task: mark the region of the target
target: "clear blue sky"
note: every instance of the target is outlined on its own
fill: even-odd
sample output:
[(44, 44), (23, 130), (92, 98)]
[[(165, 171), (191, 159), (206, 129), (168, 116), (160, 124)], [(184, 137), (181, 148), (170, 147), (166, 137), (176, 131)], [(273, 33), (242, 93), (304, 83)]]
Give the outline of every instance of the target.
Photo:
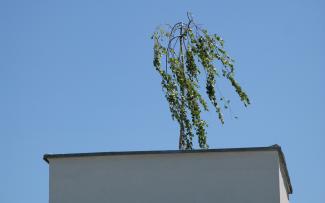
[(149, 38), (157, 25), (185, 20), (186, 11), (192, 11), (196, 20), (214, 33), (218, 33), (225, 39), (227, 51), (236, 59), (237, 78), (250, 96), (252, 105), (246, 110), (236, 97), (232, 96), (233, 110), (239, 119), (232, 119), (226, 112), (226, 123), (222, 127), (213, 112), (205, 115), (209, 122), (208, 139), (210, 148), (265, 146), (280, 144), (286, 156), (289, 171), (294, 190), (290, 203), (324, 203), (325, 172), (325, 90), (325, 2), (315, 0), (285, 1), (281, 0), (265, 1), (211, 1), (100, 1), (66, 0), (62, 1), (34, 0), (26, 1), (0, 0), (0, 153), (1, 157), (0, 172), (0, 203), (43, 203), (48, 201), (48, 166), (42, 159), (43, 153), (177, 149), (178, 127), (171, 119), (168, 107), (160, 87), (160, 79), (152, 65), (152, 42)]

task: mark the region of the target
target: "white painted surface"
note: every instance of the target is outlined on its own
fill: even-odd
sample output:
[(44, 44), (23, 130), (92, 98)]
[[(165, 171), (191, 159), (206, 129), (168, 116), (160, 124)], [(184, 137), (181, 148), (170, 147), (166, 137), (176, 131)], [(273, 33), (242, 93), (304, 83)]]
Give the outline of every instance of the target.
[(280, 190), (279, 188), (280, 192), (280, 203), (289, 203), (289, 196), (286, 189), (284, 182), (283, 175), (281, 171), (281, 169), (279, 166), (279, 186)]
[(99, 156), (95, 157), (63, 158), (56, 158), (50, 159), (50, 203), (184, 203), (262, 203), (279, 203), (280, 192), (279, 166), (278, 155), (276, 151), (254, 151), (250, 152), (210, 152), (198, 153), (164, 154), (120, 155)]

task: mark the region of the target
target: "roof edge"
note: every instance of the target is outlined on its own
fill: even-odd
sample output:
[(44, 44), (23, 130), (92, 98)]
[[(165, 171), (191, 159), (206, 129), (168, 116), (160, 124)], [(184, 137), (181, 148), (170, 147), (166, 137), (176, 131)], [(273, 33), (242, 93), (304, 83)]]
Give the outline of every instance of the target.
[(286, 181), (286, 186), (288, 194), (292, 194), (292, 190), (293, 191), (289, 175), (285, 159), (284, 153), (283, 153), (280, 145), (276, 144), (268, 147), (258, 147), (236, 148), (229, 148), (213, 149), (209, 149), (201, 150), (203, 149), (189, 150), (165, 150), (143, 151), (127, 151), (105, 152), (97, 152), (79, 153), (57, 154), (44, 154), (43, 159), (45, 162), (50, 163), (49, 159), (62, 158), (82, 157), (97, 156), (103, 156), (126, 155), (134, 155), (157, 154), (181, 154), (190, 153), (223, 152), (238, 152), (261, 151), (277, 151), (279, 156), (280, 165), (281, 169), (284, 173)]
[(124, 151), (102, 152), (94, 152), (78, 153), (74, 153), (52, 154), (44, 154), (43, 159), (45, 161), (49, 164), (49, 159), (56, 158), (66, 158), (79, 157), (98, 156), (102, 156), (123, 155), (132, 155), (153, 154), (175, 154), (192, 153), (213, 152), (228, 152), (249, 151), (266, 151), (275, 150), (275, 146), (277, 145), (273, 145), (269, 147), (258, 147), (236, 148), (232, 148), (210, 149), (205, 149), (183, 150), (162, 150), (140, 151)]
[(285, 185), (287, 189), (288, 193), (288, 194), (292, 194), (293, 192), (293, 190), (289, 174), (286, 163), (285, 157), (280, 145), (275, 144), (275, 145), (270, 146), (273, 147), (276, 149), (277, 149), (279, 155), (280, 161), (279, 159), (280, 163), (280, 167), (281, 167), (280, 169), (283, 174), (284, 172), (283, 176), (284, 174), (286, 181), (286, 185)]

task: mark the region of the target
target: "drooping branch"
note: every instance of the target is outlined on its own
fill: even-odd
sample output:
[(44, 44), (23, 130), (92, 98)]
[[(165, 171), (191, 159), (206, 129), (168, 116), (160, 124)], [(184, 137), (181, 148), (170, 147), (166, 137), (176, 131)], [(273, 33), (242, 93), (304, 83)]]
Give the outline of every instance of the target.
[[(160, 29), (153, 34), (152, 38), (154, 41), (154, 66), (162, 78), (162, 85), (173, 119), (177, 120), (180, 126), (179, 149), (192, 149), (194, 133), (197, 135), (200, 148), (208, 148), (206, 132), (207, 123), (201, 117), (202, 109), (208, 112), (208, 106), (199, 91), (199, 76), (203, 70), (206, 74), (206, 78), (205, 87), (207, 95), (218, 116), (218, 118), (223, 125), (224, 120), (220, 103), (226, 101), (215, 93), (217, 78), (222, 77), (230, 81), (236, 92), (245, 106), (251, 104), (248, 97), (234, 77), (234, 70), (233, 61), (224, 49), (224, 42), (217, 34), (209, 35), (207, 30), (203, 29), (195, 23), (190, 13), (187, 14), (188, 22), (186, 23), (178, 22), (167, 31)], [(161, 58), (165, 55), (165, 71), (161, 67)], [(219, 61), (222, 65), (218, 71), (216, 64)], [(228, 106), (229, 102), (224, 106)]]

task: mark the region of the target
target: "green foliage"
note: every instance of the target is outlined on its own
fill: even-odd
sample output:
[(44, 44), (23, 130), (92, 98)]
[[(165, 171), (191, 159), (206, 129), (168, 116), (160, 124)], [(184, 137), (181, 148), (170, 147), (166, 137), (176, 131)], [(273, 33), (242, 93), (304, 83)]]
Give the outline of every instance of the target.
[[(208, 111), (208, 107), (207, 103), (199, 92), (199, 77), (203, 71), (206, 77), (205, 87), (207, 95), (213, 106), (222, 124), (224, 123), (224, 119), (219, 101), (224, 103), (223, 107), (228, 108), (230, 101), (226, 100), (222, 97), (217, 97), (215, 89), (217, 78), (223, 77), (230, 81), (236, 92), (245, 106), (250, 104), (249, 98), (234, 78), (234, 68), (233, 61), (228, 55), (224, 48), (224, 42), (221, 37), (215, 34), (209, 35), (207, 30), (201, 28), (194, 22), (192, 16), (188, 14), (188, 22), (184, 23), (180, 22), (168, 27), (168, 32), (161, 28), (156, 31), (151, 38), (154, 40), (154, 57), (153, 64), (156, 69), (162, 78), (162, 87), (169, 105), (172, 118), (178, 122), (180, 127), (179, 149), (193, 149), (193, 138), (196, 133), (198, 139), (199, 147), (204, 149), (208, 148), (206, 132), (207, 122), (201, 118), (201, 110)], [(216, 62), (219, 62), (220, 66), (217, 66)]]

